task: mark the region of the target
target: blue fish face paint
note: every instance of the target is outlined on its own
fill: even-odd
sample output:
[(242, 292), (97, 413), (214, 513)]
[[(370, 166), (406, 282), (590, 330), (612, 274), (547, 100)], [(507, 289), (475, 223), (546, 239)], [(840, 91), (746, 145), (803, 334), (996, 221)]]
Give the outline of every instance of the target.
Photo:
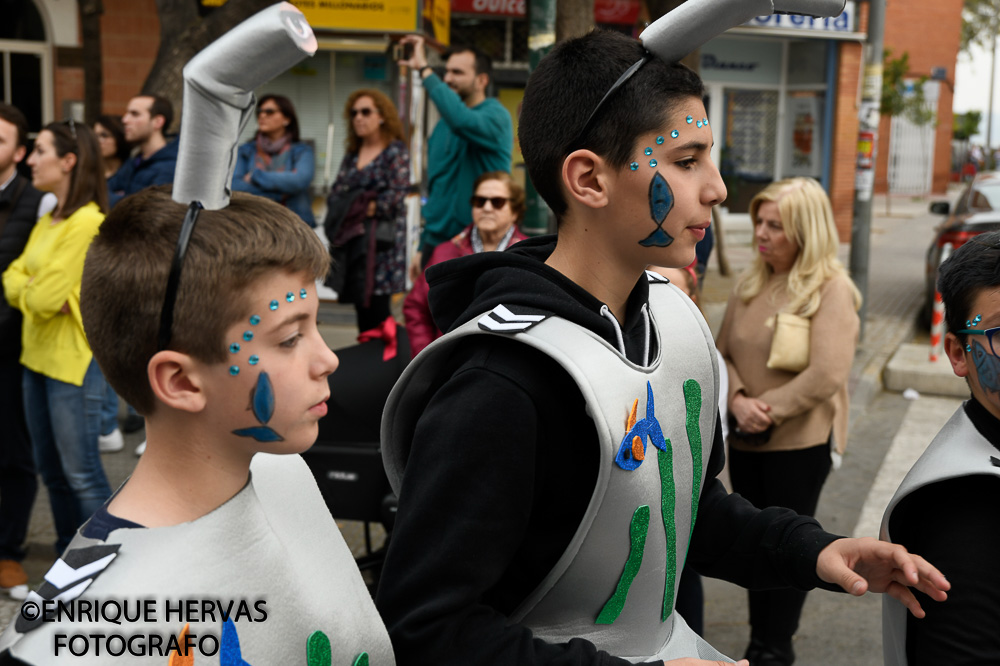
[(647, 247), (666, 247), (672, 244), (674, 240), (661, 226), (674, 205), (674, 198), (671, 187), (658, 171), (651, 180), (649, 190), (650, 214), (657, 228), (638, 244)]
[(283, 437), (266, 425), (270, 421), (275, 409), (275, 397), (273, 387), (267, 372), (261, 371), (255, 386), (251, 392), (249, 409), (261, 425), (234, 430), (233, 433), (239, 436), (252, 438), (260, 442), (273, 442), (284, 441)]
[(992, 354), (977, 341), (972, 341), (972, 348), (973, 362), (976, 369), (979, 384), (983, 391), (987, 393), (1000, 393), (1000, 360)]

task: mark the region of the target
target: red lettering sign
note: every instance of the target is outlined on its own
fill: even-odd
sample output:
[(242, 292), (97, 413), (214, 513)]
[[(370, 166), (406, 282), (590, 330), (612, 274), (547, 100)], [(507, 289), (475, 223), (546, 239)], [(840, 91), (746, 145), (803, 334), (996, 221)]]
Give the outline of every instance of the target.
[(451, 7), (452, 13), (474, 14), (520, 18), (526, 17), (526, 0), (451, 0)]

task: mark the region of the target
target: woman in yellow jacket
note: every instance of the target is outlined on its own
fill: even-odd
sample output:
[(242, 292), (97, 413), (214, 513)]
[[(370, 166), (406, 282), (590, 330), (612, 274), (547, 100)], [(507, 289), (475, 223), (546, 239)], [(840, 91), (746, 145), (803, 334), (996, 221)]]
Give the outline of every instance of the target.
[(79, 306), (82, 272), (85, 255), (107, 212), (107, 193), (97, 140), (91, 129), (82, 124), (60, 122), (47, 125), (40, 133), (28, 161), (35, 188), (56, 194), (58, 207), (37, 221), (22, 255), (2, 274), (6, 300), (23, 313), (21, 362), (24, 369), (24, 405), (37, 468), (49, 493), (57, 536), (56, 547), (61, 554), (80, 525), (109, 498), (111, 492), (97, 449), (106, 383), (93, 357), (83, 329)]

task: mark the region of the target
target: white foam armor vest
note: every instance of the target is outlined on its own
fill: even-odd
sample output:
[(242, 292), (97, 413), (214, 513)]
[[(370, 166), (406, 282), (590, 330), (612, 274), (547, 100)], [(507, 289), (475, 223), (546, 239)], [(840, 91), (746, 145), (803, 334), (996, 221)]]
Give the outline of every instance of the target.
[[(991, 463), (991, 457), (997, 456), (997, 450), (976, 428), (967, 415), (963, 404), (952, 416), (911, 469), (902, 482), (886, 509), (880, 528), (880, 539), (892, 542), (889, 526), (891, 515), (901, 500), (918, 489), (937, 482), (970, 475), (1000, 475), (1000, 469)], [(888, 595), (883, 595), (883, 641), (884, 663), (888, 666), (903, 666), (907, 665), (906, 646), (907, 611), (904, 605)]]
[[(555, 316), (517, 315), (503, 305), (434, 342), (414, 360), (391, 392), (382, 425), (383, 456), (392, 486), (398, 493), (410, 444), (406, 434), (412, 432), (425, 398), (456, 341), (470, 335), (503, 335), (542, 351), (558, 362), (574, 380), (586, 401), (588, 415), (594, 420), (601, 450), (600, 467), (588, 508), (568, 547), (545, 578), (508, 619), (531, 628), (536, 637), (555, 644), (582, 637), (608, 653), (634, 662), (685, 657), (729, 660), (696, 635), (673, 609), (711, 450), (717, 417), (718, 358), (710, 332), (698, 309), (678, 288), (668, 284), (651, 284), (649, 301), (652, 329), (659, 352), (647, 368), (631, 363), (597, 334)], [(576, 443), (566, 441), (561, 448), (570, 456)], [(637, 401), (634, 421), (627, 418)], [(664, 279), (650, 275), (650, 282)]]
[[(193, 651), (195, 666), (226, 664), (255, 665), (325, 663), (331, 666), (390, 665), (395, 663), (389, 638), (347, 546), (332, 519), (306, 463), (297, 455), (258, 454), (252, 459), (252, 479), (236, 496), (202, 518), (175, 526), (113, 530), (105, 541), (77, 536), (25, 604), (54, 598), (102, 603), (113, 600), (134, 604), (143, 599), (152, 600), (152, 610), (115, 624), (101, 621), (28, 622), (19, 613), (0, 639), (0, 648), (31, 664), (170, 664), (190, 662), (157, 654), (140, 656), (134, 654), (158, 636), (164, 646), (188, 624), (188, 634), (219, 637), (221, 645), (214, 655)], [(75, 656), (65, 647), (55, 656), (55, 634), (94, 634), (140, 636), (132, 651), (110, 656), (101, 640), (99, 656), (92, 645), (85, 656)], [(217, 610), (212, 618), (200, 610), (215, 600), (235, 603), (228, 624)], [(239, 614), (239, 603), (245, 602), (250, 613)], [(216, 645), (206, 641), (203, 648), (210, 653)], [(109, 644), (117, 651), (117, 638)]]

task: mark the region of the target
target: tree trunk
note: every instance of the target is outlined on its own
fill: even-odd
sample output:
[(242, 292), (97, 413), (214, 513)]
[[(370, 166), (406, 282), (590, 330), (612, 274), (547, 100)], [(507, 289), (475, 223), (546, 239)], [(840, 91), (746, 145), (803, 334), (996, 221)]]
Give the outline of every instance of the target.
[(594, 20), (593, 2), (586, 0), (556, 0), (557, 4), (556, 15), (556, 39), (557, 43), (587, 34), (595, 27)]
[(160, 44), (157, 57), (142, 89), (143, 93), (160, 95), (171, 101), (175, 109), (175, 127), (179, 125), (182, 107), (183, 87), (182, 71), (185, 64), (201, 50), (230, 29), (254, 14), (273, 4), (273, 0), (230, 0), (204, 18), (199, 16), (197, 4), (191, 0), (156, 0), (161, 29)]
[(102, 0), (84, 0), (79, 3), (79, 10), (82, 38), (84, 74), (84, 107), (85, 111), (84, 122), (92, 126), (102, 112), (103, 78), (100, 17), (103, 12)]

